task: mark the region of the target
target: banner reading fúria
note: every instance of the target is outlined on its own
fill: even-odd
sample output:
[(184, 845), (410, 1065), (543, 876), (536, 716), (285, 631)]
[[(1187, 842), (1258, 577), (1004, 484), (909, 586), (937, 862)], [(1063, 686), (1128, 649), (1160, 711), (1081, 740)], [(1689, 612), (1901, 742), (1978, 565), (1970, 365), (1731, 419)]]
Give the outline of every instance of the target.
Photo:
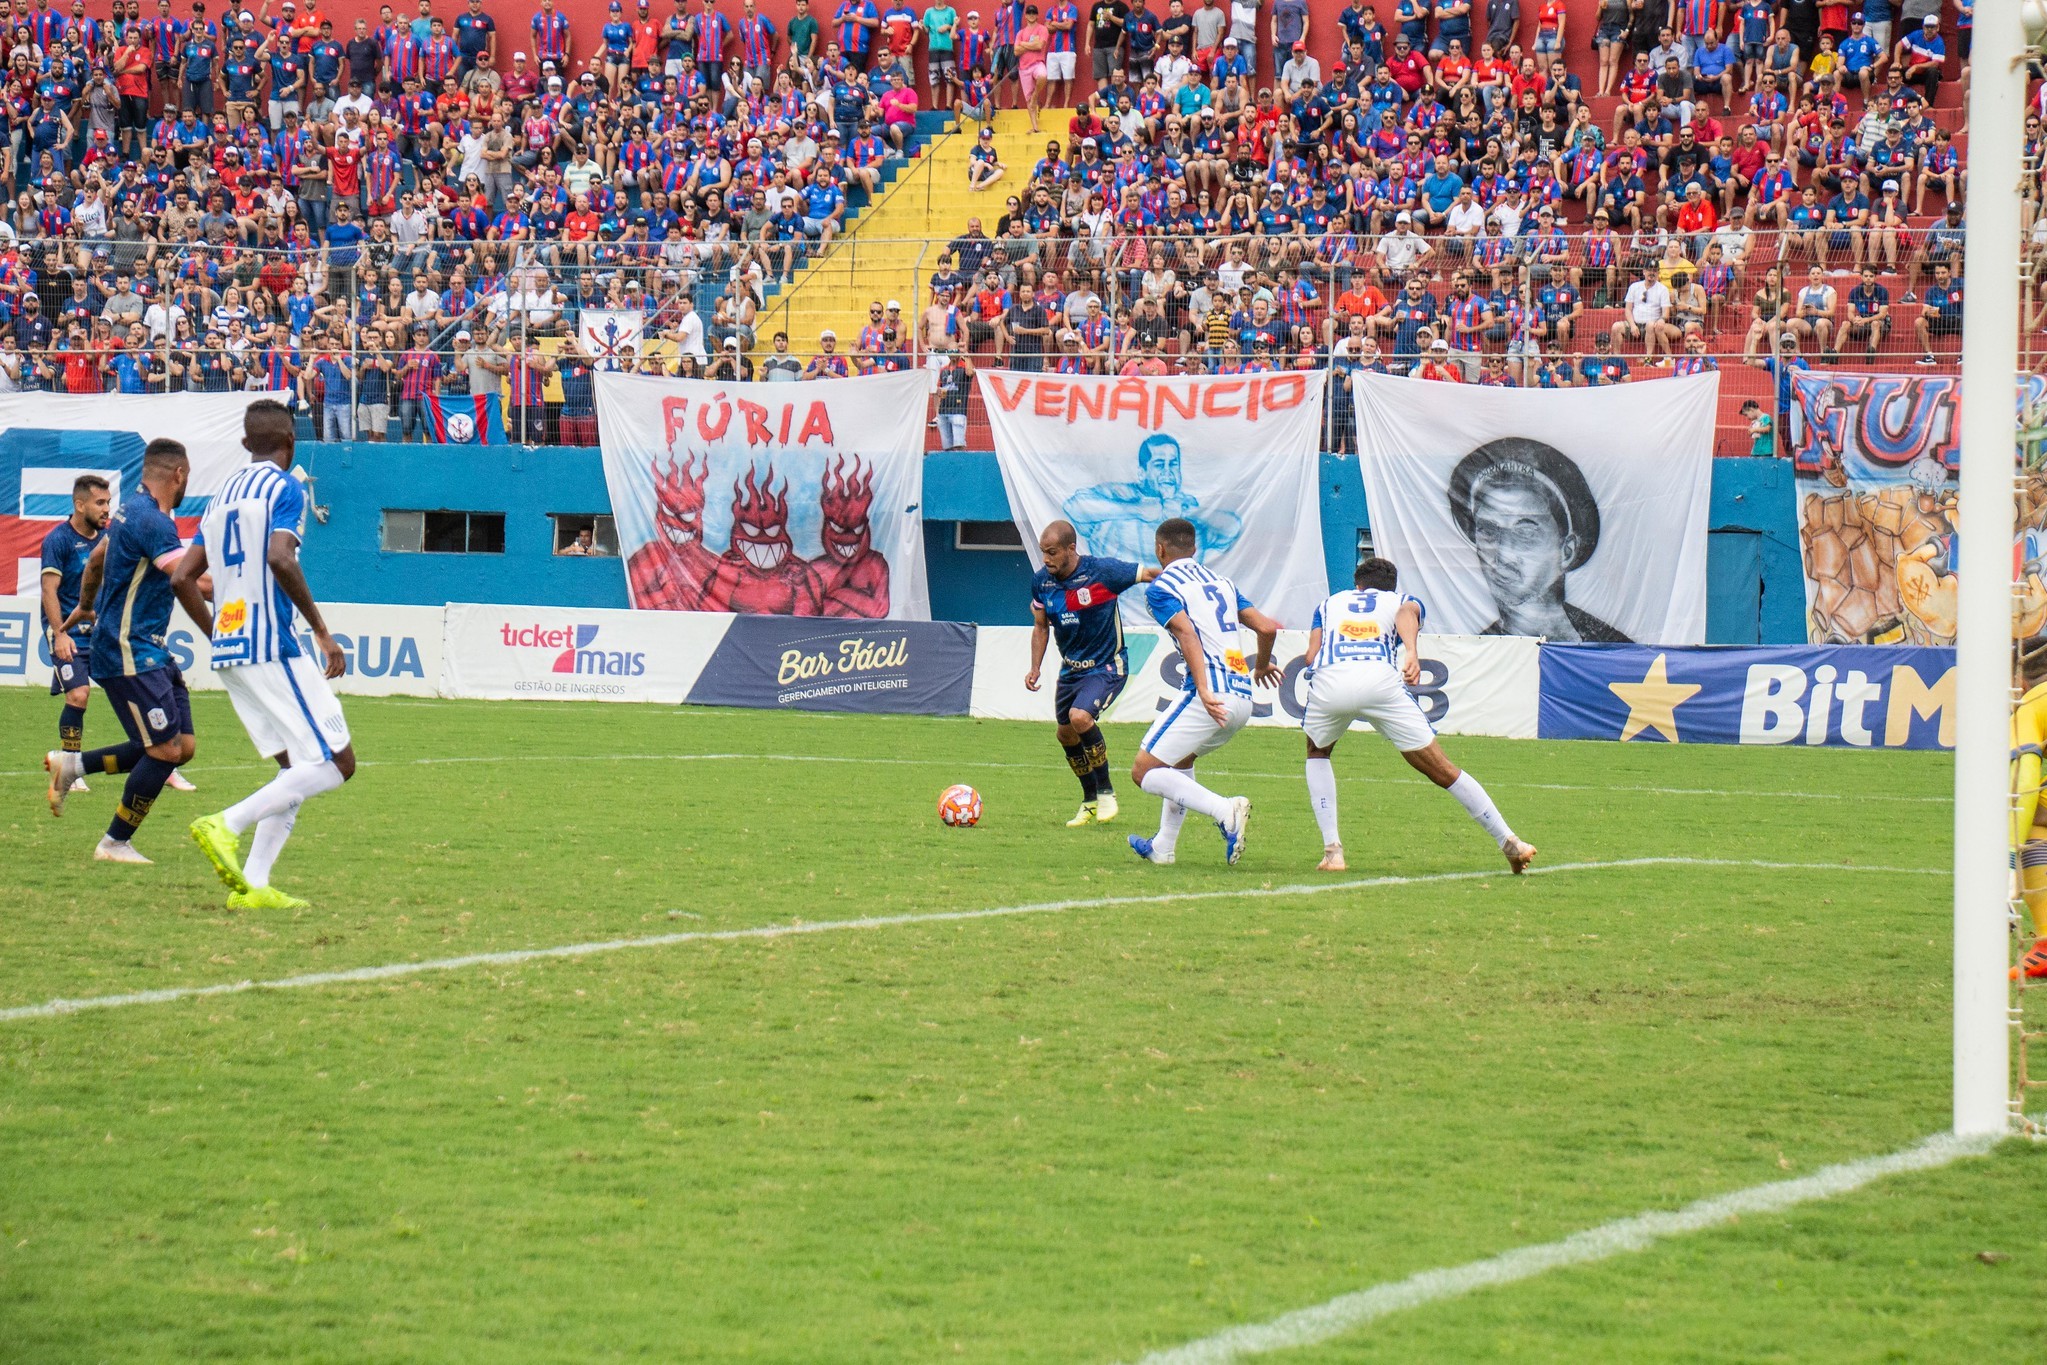
[(639, 609), (929, 620), (921, 512), (923, 443), (929, 376), (918, 372), (789, 384), (727, 383), (599, 373), (594, 378), (601, 450), (632, 602)]

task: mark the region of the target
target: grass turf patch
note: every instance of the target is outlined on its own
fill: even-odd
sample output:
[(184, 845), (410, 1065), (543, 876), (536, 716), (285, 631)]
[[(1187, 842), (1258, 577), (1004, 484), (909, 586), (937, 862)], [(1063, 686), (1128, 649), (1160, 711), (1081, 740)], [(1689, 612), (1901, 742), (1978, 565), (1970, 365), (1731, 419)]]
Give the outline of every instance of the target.
[[(1946, 1123), (1946, 879), (1878, 872), (1655, 866), (1512, 879), (1460, 808), (1363, 735), (1337, 753), (1353, 876), (1500, 870), (1496, 877), (1316, 895), (1077, 907), (1057, 914), (661, 948), (314, 990), (252, 994), (0, 1025), (0, 1169), (9, 1173), (0, 1259), (0, 1336), (28, 1356), (457, 1359), (1109, 1359), (1636, 1212), (1903, 1145)], [(1157, 805), (1129, 789), (1118, 826), (1065, 831), (1077, 791), (1045, 726), (540, 704), (349, 702), (363, 772), (306, 808), (277, 880), (316, 903), (300, 915), (231, 915), (181, 825), (260, 783), (224, 703), (201, 699), (197, 798), (167, 795), (138, 838), (155, 869), (86, 862), (114, 782), (49, 821), (24, 763), (5, 837), (18, 875), (0, 1005), (687, 930), (1307, 882), (1319, 850), (1291, 732), (1251, 731), (1202, 768), (1259, 803), (1244, 864), (1223, 868), (1219, 839), (1191, 823), (1175, 868), (1148, 868), (1121, 847)], [(1447, 740), (1549, 863), (1661, 855), (1941, 868), (1948, 855), (1944, 757), (1492, 742)], [(981, 828), (940, 827), (936, 792), (964, 779), (988, 799)], [(46, 699), (0, 696), (9, 734), (41, 724)], [(1430, 1321), (1477, 1319), (1476, 1300), (1425, 1310)], [(1135, 731), (1114, 730), (1111, 756), (1126, 764)]]

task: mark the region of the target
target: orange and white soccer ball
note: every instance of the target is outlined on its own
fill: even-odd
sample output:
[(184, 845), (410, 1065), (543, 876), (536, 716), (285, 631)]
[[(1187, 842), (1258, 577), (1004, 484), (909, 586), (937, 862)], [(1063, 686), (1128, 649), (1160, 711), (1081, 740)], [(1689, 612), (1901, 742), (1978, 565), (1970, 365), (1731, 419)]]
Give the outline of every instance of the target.
[(963, 784), (955, 784), (944, 791), (938, 800), (938, 815), (944, 824), (954, 827), (966, 827), (975, 825), (981, 816), (982, 804), (979, 794), (970, 786)]

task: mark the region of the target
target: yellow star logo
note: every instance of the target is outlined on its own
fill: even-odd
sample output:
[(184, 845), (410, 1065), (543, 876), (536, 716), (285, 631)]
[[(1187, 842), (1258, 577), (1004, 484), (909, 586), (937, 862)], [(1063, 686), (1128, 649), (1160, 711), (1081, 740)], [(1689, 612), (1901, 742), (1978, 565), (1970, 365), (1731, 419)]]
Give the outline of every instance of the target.
[(1624, 742), (1653, 729), (1672, 743), (1681, 741), (1674, 713), (1676, 708), (1702, 690), (1701, 685), (1671, 683), (1667, 675), (1667, 655), (1658, 653), (1640, 683), (1609, 682), (1608, 688), (1630, 708), (1618, 738)]

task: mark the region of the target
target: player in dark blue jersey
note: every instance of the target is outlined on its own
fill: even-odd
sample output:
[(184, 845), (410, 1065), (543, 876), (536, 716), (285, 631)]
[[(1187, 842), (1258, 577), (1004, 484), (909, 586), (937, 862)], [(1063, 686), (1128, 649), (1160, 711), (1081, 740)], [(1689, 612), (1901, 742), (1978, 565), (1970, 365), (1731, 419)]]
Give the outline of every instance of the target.
[(53, 815), (60, 815), (72, 783), (83, 771), (129, 774), (121, 803), (94, 855), (99, 861), (149, 863), (130, 841), (176, 767), (191, 758), (195, 745), (190, 703), (182, 673), (169, 651), (167, 637), (174, 598), (169, 575), (185, 551), (170, 513), (181, 502), (192, 472), (185, 447), (162, 437), (145, 447), (140, 491), (126, 499), (86, 563), (80, 588), (81, 600), (62, 624), (67, 632), (89, 618), (93, 619), (88, 667), (129, 737), (127, 742), (81, 754), (53, 751), (45, 757), (51, 778), (47, 796)]
[[(59, 719), (60, 750), (75, 754), (82, 749), (83, 726), (90, 689), (88, 665), (91, 625), (83, 622), (69, 633), (59, 629), (79, 603), (83, 571), (109, 520), (111, 492), (108, 480), (97, 474), (81, 474), (74, 482), (71, 516), (50, 531), (42, 541), (40, 582), (42, 614), (53, 667), (51, 694), (64, 697)], [(81, 779), (76, 790), (85, 790)]]
[(1051, 522), (1038, 538), (1043, 566), (1032, 578), (1033, 631), (1027, 689), (1037, 691), (1048, 638), (1055, 640), (1062, 660), (1054, 698), (1059, 740), (1083, 789), (1083, 805), (1068, 827), (1112, 820), (1119, 810), (1110, 779), (1106, 743), (1097, 721), (1105, 708), (1120, 694), (1127, 680), (1128, 664), (1117, 596), (1135, 584), (1149, 582), (1159, 571), (1127, 561), (1083, 555), (1078, 548), (1075, 528), (1065, 520)]

